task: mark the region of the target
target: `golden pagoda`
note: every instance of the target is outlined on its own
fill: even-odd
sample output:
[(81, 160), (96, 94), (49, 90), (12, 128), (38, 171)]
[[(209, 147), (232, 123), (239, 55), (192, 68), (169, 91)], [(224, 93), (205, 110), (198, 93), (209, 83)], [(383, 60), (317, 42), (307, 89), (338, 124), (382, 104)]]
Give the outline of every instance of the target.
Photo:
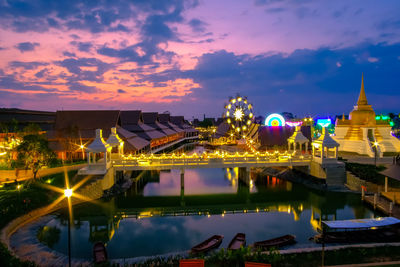
[(400, 152), (400, 142), (398, 139), (391, 135), (391, 128), (389, 118), (382, 120), (382, 116), (377, 116), (381, 119), (376, 120), (376, 115), (370, 104), (369, 106), (364, 87), (363, 75), (362, 74), (361, 88), (357, 103), (353, 110), (350, 112), (348, 121), (344, 116), (340, 119), (336, 120), (335, 136), (332, 137), (340, 144), (339, 151), (353, 152), (371, 157), (375, 157), (375, 147), (379, 157), (382, 157), (384, 152)]

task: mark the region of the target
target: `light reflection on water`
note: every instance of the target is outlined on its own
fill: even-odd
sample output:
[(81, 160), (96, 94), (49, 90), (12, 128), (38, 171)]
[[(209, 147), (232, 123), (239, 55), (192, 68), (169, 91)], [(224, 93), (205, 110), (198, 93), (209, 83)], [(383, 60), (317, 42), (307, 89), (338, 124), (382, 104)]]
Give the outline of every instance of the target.
[[(138, 188), (133, 188), (125, 195), (104, 202), (103, 207), (86, 204), (74, 207), (75, 224), (80, 223), (72, 231), (73, 257), (90, 258), (93, 243), (97, 241), (107, 242), (107, 247), (110, 258), (124, 258), (168, 253), (188, 250), (194, 245), (214, 234), (221, 234), (226, 237), (220, 247), (226, 247), (232, 237), (238, 232), (246, 232), (247, 244), (287, 234), (295, 234), (298, 243), (293, 247), (315, 246), (307, 239), (315, 234), (320, 219), (346, 219), (372, 217), (373, 213), (362, 205), (358, 195), (342, 193), (326, 193), (313, 191), (302, 186), (271, 177), (252, 174), (250, 188), (238, 179), (238, 169), (198, 169), (185, 171), (184, 188), (184, 196), (181, 195), (181, 182), (179, 169), (168, 172), (153, 172), (146, 174)], [(60, 213), (56, 218), (46, 224), (57, 227), (61, 230), (60, 241), (53, 246), (56, 251), (66, 252), (66, 221)], [(180, 216), (149, 216), (153, 214), (164, 214), (182, 210), (196, 213), (200, 211), (202, 215)], [(221, 214), (230, 210), (242, 211), (249, 210), (255, 213)]]

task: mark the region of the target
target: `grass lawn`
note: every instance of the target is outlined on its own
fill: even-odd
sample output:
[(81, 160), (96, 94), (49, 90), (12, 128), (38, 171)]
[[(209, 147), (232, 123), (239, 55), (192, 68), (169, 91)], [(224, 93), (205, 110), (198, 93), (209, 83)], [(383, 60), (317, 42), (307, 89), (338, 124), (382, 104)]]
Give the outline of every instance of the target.
[[(23, 184), (21, 182), (19, 190), (16, 184), (5, 184), (0, 190), (0, 228), (4, 227), (12, 220), (35, 209), (46, 206), (56, 199), (61, 194), (45, 189), (42, 185), (45, 183), (62, 188), (64, 188), (64, 172), (43, 177), (41, 180)], [(0, 244), (0, 266), (36, 266), (30, 262), (23, 262), (10, 255), (4, 244)], [(67, 174), (71, 177), (75, 175), (77, 171), (71, 171)]]

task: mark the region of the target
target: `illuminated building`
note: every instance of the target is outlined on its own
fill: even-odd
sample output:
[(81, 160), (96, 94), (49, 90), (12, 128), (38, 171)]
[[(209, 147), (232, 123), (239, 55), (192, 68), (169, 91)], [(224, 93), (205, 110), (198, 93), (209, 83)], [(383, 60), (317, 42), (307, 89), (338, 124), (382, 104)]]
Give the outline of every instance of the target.
[(388, 152), (400, 152), (400, 141), (391, 135), (391, 131), (390, 120), (377, 120), (376, 115), (371, 105), (369, 105), (365, 94), (363, 78), (362, 77), (361, 88), (357, 103), (353, 110), (350, 113), (348, 121), (343, 115), (342, 119), (337, 119), (336, 122), (335, 135), (333, 138), (340, 144), (339, 151), (355, 152), (359, 154), (364, 154), (374, 158), (375, 155), (375, 146), (379, 156), (383, 156), (383, 153)]

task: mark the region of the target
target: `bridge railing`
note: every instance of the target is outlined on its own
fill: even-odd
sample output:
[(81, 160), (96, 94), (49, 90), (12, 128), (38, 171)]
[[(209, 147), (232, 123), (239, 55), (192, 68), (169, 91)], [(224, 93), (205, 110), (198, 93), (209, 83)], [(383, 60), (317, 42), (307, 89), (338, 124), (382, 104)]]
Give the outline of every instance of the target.
[(144, 167), (147, 166), (184, 165), (198, 165), (237, 164), (273, 163), (284, 162), (293, 163), (300, 162), (304, 162), (309, 160), (312, 158), (309, 156), (301, 156), (297, 157), (285, 156), (278, 156), (276, 157), (264, 156), (249, 155), (245, 157), (199, 157), (187, 158), (189, 157), (181, 158), (177, 157), (175, 158), (155, 157), (151, 158), (149, 157), (145, 158), (125, 159), (114, 160), (113, 165), (140, 166)]

